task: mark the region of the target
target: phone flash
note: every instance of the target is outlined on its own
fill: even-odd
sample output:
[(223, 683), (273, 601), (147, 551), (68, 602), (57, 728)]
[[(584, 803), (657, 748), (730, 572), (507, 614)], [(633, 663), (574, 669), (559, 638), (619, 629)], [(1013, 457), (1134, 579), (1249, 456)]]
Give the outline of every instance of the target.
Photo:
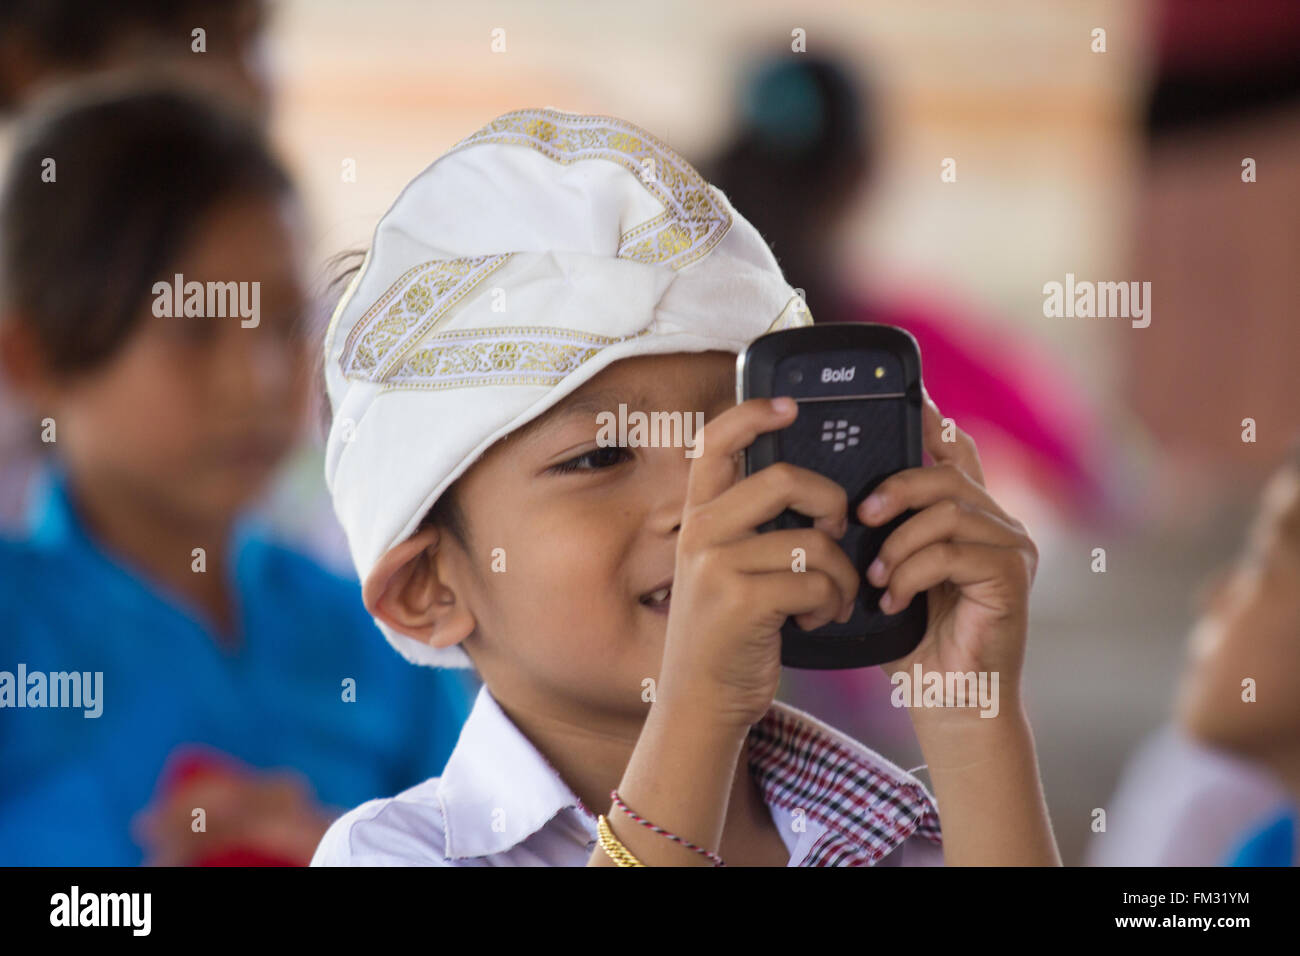
[(882, 366), (877, 366), (875, 369), (875, 377), (878, 379), (882, 378), (886, 372)]

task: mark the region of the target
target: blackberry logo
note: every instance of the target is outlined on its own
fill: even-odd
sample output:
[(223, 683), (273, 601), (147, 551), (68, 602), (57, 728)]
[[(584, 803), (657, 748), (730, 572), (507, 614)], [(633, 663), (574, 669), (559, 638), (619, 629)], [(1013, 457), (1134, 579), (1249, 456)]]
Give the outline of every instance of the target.
[(833, 441), (832, 452), (839, 452), (848, 447), (857, 445), (859, 441), (858, 435), (860, 431), (859, 426), (849, 426), (846, 420), (828, 421), (823, 422), (822, 442)]
[(823, 383), (840, 382), (852, 382), (857, 367), (850, 367), (838, 369), (832, 369), (828, 367), (822, 370), (821, 380)]

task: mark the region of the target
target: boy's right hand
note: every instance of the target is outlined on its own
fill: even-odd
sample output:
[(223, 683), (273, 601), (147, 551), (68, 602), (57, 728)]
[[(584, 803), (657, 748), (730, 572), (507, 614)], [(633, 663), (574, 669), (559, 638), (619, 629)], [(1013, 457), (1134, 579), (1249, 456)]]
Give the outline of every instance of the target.
[[(742, 453), (760, 433), (784, 428), (795, 420), (798, 408), (792, 400), (787, 411), (776, 411), (770, 399), (751, 399), (726, 410), (707, 424), (697, 436), (700, 453), (692, 463), (678, 540), (664, 654), (656, 702), (708, 713), (710, 718), (741, 732), (762, 718), (774, 700), (780, 677), (781, 627), (790, 615), (805, 630), (848, 619), (859, 587), (858, 572), (836, 541), (847, 531), (847, 495), (841, 486), (822, 475), (787, 463), (776, 463), (744, 478)], [(814, 527), (757, 533), (757, 527), (790, 508), (814, 519)], [(802, 571), (795, 571), (795, 549), (803, 549)]]

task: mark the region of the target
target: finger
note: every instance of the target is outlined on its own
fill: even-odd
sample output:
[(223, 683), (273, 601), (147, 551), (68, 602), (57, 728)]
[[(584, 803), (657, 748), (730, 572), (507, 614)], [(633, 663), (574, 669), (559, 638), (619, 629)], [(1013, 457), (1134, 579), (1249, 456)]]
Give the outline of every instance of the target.
[(747, 604), (756, 607), (770, 607), (786, 617), (794, 617), (804, 630), (812, 630), (834, 620), (842, 611), (842, 594), (834, 579), (820, 570), (810, 570), (802, 573), (776, 572), (747, 575), (745, 579), (749, 597)]
[(703, 544), (716, 544), (752, 535), (758, 526), (777, 517), (788, 508), (813, 519), (814, 527), (837, 538), (842, 537), (847, 528), (848, 497), (844, 488), (836, 482), (813, 471), (785, 462), (776, 462), (735, 484), (697, 512), (697, 521), (703, 517), (709, 529), (698, 541)]
[(719, 550), (731, 567), (749, 575), (785, 571), (804, 573), (815, 570), (830, 575), (842, 598), (835, 619), (851, 611), (860, 586), (858, 570), (833, 537), (815, 529), (806, 528), (771, 531), (722, 546)]
[(699, 506), (711, 501), (735, 483), (737, 477), (736, 456), (751, 445), (759, 434), (786, 427), (796, 419), (797, 405), (784, 412), (777, 412), (768, 398), (748, 400), (725, 410), (706, 424), (696, 437), (697, 455), (690, 468), (686, 498), (686, 507)]
[(953, 498), (1001, 517), (1014, 524), (984, 487), (976, 482), (963, 470), (951, 463), (901, 470), (881, 481), (861, 503), (857, 510), (857, 517), (865, 524), (872, 526), (884, 525), (908, 509), (919, 511), (947, 498)]
[(962, 589), (965, 594), (982, 585), (994, 585), (981, 602), (997, 613), (1009, 611), (1018, 595), (1027, 593), (1032, 574), (1024, 552), (1020, 549), (962, 542), (943, 541), (926, 546), (901, 563), (891, 575), (889, 585), (880, 601), (881, 610), (891, 614), (907, 607), (917, 594), (948, 581)]
[(948, 498), (918, 512), (900, 525), (884, 541), (876, 558), (866, 571), (867, 581), (878, 587), (883, 587), (888, 583), (891, 571), (914, 553), (935, 542), (947, 540), (994, 545), (1000, 547), (1015, 547), (1025, 545), (1029, 539), (1020, 528), (1010, 525), (1000, 517), (953, 498)]
[(950, 427), (946, 429), (944, 417), (922, 384), (922, 419), (924, 447), (937, 464), (951, 463), (957, 466), (981, 486), (986, 482), (976, 446), (972, 437), (949, 419)]

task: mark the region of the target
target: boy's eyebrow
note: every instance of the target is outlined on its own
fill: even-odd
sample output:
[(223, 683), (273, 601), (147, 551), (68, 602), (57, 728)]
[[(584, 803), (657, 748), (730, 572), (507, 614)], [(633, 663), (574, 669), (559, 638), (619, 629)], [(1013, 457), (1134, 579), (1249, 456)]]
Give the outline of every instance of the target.
[[(604, 388), (579, 396), (549, 411), (544, 418), (535, 420), (522, 427), (517, 434), (522, 438), (529, 436), (544, 427), (558, 426), (562, 422), (577, 415), (594, 415), (604, 411), (616, 413), (620, 403), (626, 404), (629, 409), (646, 408), (654, 404), (644, 393), (628, 394), (612, 388)], [(733, 398), (734, 383), (720, 380), (717, 386), (709, 390), (704, 408), (708, 408)]]
[(597, 414), (602, 411), (616, 411), (620, 402), (627, 404), (629, 408), (642, 407), (647, 403), (646, 397), (638, 393), (629, 400), (628, 396), (608, 388), (595, 391), (579, 396), (564, 404), (554, 411), (552, 420), (557, 421), (581, 414)]

